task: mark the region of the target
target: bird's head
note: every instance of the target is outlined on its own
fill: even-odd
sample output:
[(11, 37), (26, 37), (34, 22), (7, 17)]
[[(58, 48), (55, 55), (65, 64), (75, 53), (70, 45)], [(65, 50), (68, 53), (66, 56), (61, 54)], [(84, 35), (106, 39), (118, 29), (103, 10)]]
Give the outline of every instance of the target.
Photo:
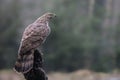
[(56, 17), (56, 14), (48, 12), (44, 14), (35, 21), (36, 22), (40, 23), (43, 22), (47, 22), (45, 21), (49, 22), (52, 18)]
[(48, 12), (43, 15), (47, 20), (53, 19), (52, 18), (56, 17), (56, 14)]

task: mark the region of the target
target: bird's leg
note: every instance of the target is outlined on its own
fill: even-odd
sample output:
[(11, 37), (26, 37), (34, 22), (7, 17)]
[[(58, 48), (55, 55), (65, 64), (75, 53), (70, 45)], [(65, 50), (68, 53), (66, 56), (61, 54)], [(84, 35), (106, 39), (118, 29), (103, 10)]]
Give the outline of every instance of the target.
[(41, 55), (43, 55), (42, 51), (42, 47), (41, 46), (35, 50), (38, 50)]

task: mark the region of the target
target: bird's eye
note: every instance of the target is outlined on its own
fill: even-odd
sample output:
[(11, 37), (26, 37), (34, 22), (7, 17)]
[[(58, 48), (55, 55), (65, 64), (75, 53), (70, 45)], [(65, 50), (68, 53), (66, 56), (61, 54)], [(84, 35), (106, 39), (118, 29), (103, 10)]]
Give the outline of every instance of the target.
[(52, 19), (52, 16), (49, 16), (49, 19)]

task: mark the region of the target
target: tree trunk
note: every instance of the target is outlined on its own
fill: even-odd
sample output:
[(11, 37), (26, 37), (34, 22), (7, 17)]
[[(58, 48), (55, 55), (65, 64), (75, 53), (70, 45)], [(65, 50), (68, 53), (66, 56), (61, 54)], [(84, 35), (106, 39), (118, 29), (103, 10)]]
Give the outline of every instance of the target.
[(93, 18), (93, 13), (95, 2), (95, 0), (89, 0), (88, 12), (88, 16), (91, 21), (92, 16)]
[(106, 11), (105, 16), (102, 28), (102, 47), (100, 48), (102, 48), (101, 52), (102, 56), (106, 57), (111, 58), (109, 62), (105, 62), (106, 65), (109, 66), (109, 70), (113, 69), (114, 67), (115, 69), (115, 55), (116, 57), (115, 52), (115, 39), (116, 31), (116, 27), (118, 23), (119, 12), (120, 10), (119, 9), (120, 5), (119, 7), (120, 0), (106, 0), (105, 13)]

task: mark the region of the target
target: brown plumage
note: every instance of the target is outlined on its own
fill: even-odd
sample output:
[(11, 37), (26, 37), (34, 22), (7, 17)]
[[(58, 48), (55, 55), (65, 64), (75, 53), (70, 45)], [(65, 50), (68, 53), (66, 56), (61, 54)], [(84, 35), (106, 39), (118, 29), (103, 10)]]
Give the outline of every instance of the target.
[(39, 18), (33, 23), (28, 26), (25, 30), (23, 34), (23, 35), (19, 49), (18, 54), (18, 58), (15, 64), (14, 70), (16, 70), (18, 72), (26, 73), (32, 69), (33, 67), (34, 61), (34, 57), (35, 51), (37, 48), (37, 47), (42, 45), (46, 39), (47, 37), (50, 33), (50, 28), (48, 24), (49, 24), (49, 20), (54, 17), (55, 17), (55, 14), (51, 13), (47, 13), (45, 14)]

